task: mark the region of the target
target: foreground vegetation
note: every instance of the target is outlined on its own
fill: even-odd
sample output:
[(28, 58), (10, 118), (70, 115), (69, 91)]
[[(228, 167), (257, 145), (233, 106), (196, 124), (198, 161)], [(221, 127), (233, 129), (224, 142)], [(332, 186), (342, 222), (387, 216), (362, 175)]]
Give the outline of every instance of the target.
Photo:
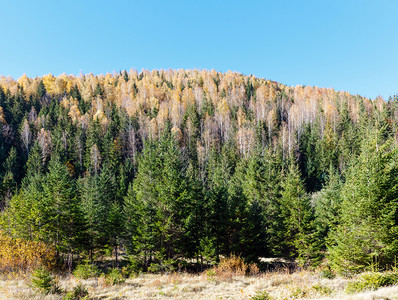
[[(305, 271), (296, 270), (293, 274), (288, 270), (243, 275), (240, 269), (227, 268), (224, 266), (223, 271), (210, 269), (200, 274), (191, 274), (184, 272), (173, 272), (162, 274), (141, 273), (132, 275), (126, 279), (120, 275), (123, 271), (112, 271), (107, 274), (98, 274), (94, 277), (83, 278), (79, 276), (51, 275), (47, 280), (41, 274), (40, 286), (31, 284), (37, 280), (37, 274), (23, 277), (9, 277), (3, 276), (0, 280), (0, 293), (3, 299), (171, 299), (250, 299), (254, 300), (291, 299), (397, 299), (398, 292), (397, 279), (398, 273), (394, 272), (386, 273), (379, 273), (371, 272), (350, 278), (332, 275), (321, 270)], [(115, 282), (114, 278), (122, 279)]]

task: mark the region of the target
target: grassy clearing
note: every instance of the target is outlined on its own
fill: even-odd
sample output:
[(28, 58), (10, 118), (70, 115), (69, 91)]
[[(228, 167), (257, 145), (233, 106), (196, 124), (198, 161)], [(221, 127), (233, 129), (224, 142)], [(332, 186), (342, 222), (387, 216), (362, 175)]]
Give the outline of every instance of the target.
[[(398, 299), (398, 286), (386, 287), (373, 291), (368, 291), (356, 294), (347, 294), (345, 290), (347, 285), (357, 279), (355, 278), (350, 279), (339, 277), (329, 279), (322, 277), (319, 272), (301, 271), (291, 274), (282, 271), (278, 272), (259, 274), (252, 276), (239, 275), (220, 278), (207, 272), (197, 275), (182, 273), (174, 273), (165, 275), (143, 274), (128, 279), (123, 283), (112, 285), (103, 277), (84, 279), (79, 279), (73, 276), (57, 278), (61, 289), (70, 291), (80, 284), (88, 290), (90, 299), (225, 299), (267, 299), (266, 294), (271, 299)], [(0, 279), (0, 291), (1, 299), (63, 299), (64, 295), (46, 295), (38, 294), (29, 284), (30, 276), (21, 277), (17, 279), (3, 275)]]

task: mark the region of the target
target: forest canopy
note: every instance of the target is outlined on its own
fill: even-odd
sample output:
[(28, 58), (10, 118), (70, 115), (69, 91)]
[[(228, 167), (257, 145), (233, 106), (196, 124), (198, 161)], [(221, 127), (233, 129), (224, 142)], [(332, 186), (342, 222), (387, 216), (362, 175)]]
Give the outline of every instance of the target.
[(261, 257), (284, 257), (296, 259), (303, 265), (316, 264), (326, 258), (336, 270), (362, 271), (376, 264), (382, 269), (393, 266), (398, 253), (397, 172), (398, 97), (372, 100), (332, 89), (304, 86), (291, 87), (272, 81), (232, 72), (222, 73), (204, 70), (131, 71), (96, 76), (92, 74), (28, 77), (24, 75), (17, 80), (7, 77), (0, 77), (0, 220), (1, 232), (11, 238), (43, 243), (55, 248), (58, 254), (70, 258), (73, 252), (91, 256), (109, 249), (120, 250), (138, 259), (147, 270), (153, 262), (194, 258), (199, 261), (216, 259), (221, 255), (238, 254), (250, 261), (256, 261)]

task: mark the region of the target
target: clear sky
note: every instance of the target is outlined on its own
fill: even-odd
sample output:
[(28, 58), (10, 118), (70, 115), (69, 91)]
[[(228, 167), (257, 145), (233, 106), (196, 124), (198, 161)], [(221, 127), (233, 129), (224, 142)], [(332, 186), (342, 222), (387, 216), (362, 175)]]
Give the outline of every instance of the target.
[(0, 74), (19, 78), (24, 72), (29, 76), (40, 76), (50, 73), (55, 74), (104, 73), (128, 69), (201, 69), (230, 70), (274, 80), (289, 85), (313, 85), (321, 87), (330, 87), (373, 98), (380, 95), (386, 99), (391, 95), (398, 93), (398, 1), (373, 0), (259, 1), (188, 1), (148, 1), (84, 1), (32, 1), (0, 0)]

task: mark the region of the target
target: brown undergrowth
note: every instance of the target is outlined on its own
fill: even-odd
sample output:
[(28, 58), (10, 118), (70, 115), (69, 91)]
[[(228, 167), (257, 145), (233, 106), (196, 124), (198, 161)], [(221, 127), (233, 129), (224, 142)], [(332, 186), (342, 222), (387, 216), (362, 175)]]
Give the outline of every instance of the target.
[(252, 276), (257, 275), (261, 272), (258, 267), (255, 263), (246, 263), (240, 256), (232, 255), (228, 257), (221, 259), (220, 263), (212, 268), (205, 271), (204, 274), (210, 280), (216, 279), (221, 281), (230, 280), (237, 276), (243, 276), (248, 275)]
[(7, 273), (28, 273), (37, 268), (44, 267), (51, 269), (56, 265), (56, 253), (55, 248), (40, 242), (29, 241), (17, 238), (12, 238), (0, 231), (0, 272), (4, 274)]

